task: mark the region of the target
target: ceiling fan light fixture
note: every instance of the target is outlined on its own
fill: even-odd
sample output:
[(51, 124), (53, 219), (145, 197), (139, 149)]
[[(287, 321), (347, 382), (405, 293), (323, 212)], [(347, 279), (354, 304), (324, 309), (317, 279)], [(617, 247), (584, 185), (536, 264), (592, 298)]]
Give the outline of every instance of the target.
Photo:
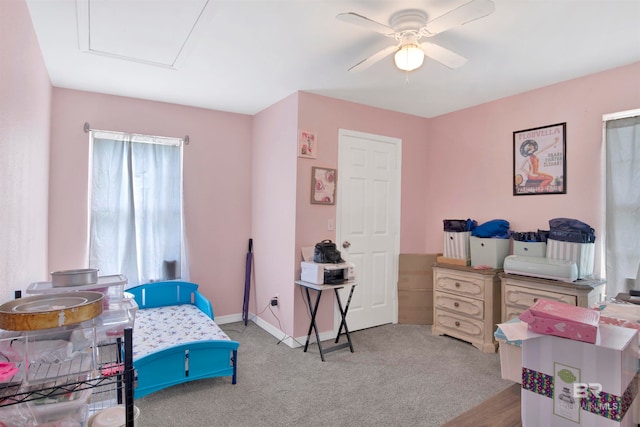
[(404, 71), (412, 71), (422, 66), (424, 59), (425, 54), (423, 50), (419, 46), (415, 44), (406, 44), (401, 47), (395, 54), (394, 59), (396, 67)]

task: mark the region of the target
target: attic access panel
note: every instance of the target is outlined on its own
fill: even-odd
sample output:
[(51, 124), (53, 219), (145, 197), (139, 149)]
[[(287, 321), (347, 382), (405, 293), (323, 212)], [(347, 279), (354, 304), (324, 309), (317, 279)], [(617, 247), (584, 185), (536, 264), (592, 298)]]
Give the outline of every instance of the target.
[(121, 1), (117, 0), (76, 0), (80, 49), (86, 52), (164, 67), (173, 68), (179, 59), (197, 24), (206, 10), (211, 8), (211, 0), (166, 0), (162, 1), (140, 0)]

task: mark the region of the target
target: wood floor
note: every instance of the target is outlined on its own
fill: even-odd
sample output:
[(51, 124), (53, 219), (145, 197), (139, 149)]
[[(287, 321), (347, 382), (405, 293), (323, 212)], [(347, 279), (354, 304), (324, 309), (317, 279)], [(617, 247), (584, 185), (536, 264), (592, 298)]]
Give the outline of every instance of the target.
[(445, 424), (441, 427), (521, 427), (521, 385), (516, 383), (511, 386)]

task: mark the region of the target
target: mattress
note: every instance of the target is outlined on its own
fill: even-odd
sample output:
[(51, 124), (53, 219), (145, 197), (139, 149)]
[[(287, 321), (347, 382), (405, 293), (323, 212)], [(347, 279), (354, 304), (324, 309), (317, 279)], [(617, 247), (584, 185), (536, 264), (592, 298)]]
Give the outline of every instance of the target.
[(137, 310), (135, 321), (135, 326), (133, 334), (133, 357), (134, 361), (139, 358), (172, 346), (198, 341), (211, 340), (231, 340), (228, 336), (221, 330), (215, 322), (194, 305), (187, 304)]

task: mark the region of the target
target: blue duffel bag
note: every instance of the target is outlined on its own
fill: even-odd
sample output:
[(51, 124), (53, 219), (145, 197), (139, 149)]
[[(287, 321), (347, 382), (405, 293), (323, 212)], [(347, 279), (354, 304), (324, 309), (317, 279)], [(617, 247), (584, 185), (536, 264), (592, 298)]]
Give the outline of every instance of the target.
[(549, 221), (550, 229), (548, 238), (553, 240), (577, 243), (595, 243), (595, 231), (592, 227), (585, 223), (576, 219), (566, 218), (555, 218), (550, 220)]
[(472, 236), (483, 238), (502, 238), (506, 239), (510, 237), (509, 234), (509, 229), (510, 225), (508, 221), (501, 219), (494, 219), (477, 226), (472, 230)]

